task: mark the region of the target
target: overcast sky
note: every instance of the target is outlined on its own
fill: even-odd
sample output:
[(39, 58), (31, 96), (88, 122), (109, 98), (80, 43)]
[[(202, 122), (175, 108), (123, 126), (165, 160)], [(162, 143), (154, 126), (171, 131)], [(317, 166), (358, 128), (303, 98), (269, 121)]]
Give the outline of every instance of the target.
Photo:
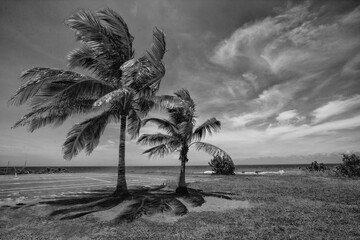
[[(159, 94), (170, 94), (181, 88), (188, 88), (197, 105), (199, 124), (212, 116), (222, 121), (222, 131), (205, 140), (220, 147), (229, 153), (236, 164), (307, 163), (313, 154), (323, 153), (327, 154), (360, 150), (360, 3), (356, 1), (288, 1), (262, 0), (248, 1), (188, 0), (104, 1), (92, 0), (52, 1), (38, 0), (24, 1), (2, 0), (0, 7), (0, 165), (22, 165), (26, 159), (28, 165), (58, 166), (97, 165), (117, 165), (119, 126), (110, 123), (98, 147), (91, 156), (81, 154), (66, 163), (62, 158), (61, 146), (71, 125), (87, 118), (72, 118), (59, 128), (45, 127), (29, 134), (25, 128), (10, 129), (13, 124), (27, 112), (27, 107), (8, 106), (7, 101), (20, 84), (19, 76), (22, 71), (34, 67), (68, 68), (65, 60), (67, 53), (77, 46), (73, 32), (64, 25), (64, 19), (80, 8), (94, 10), (109, 7), (118, 12), (128, 24), (129, 30), (135, 38), (134, 45), (136, 56), (140, 56), (151, 43), (153, 26), (157, 26), (166, 32), (167, 52), (164, 59), (166, 71)], [(127, 141), (126, 165), (179, 165), (177, 154), (162, 158), (149, 159), (140, 153), (147, 147), (137, 145), (132, 141)], [(199, 165), (207, 164), (211, 156), (191, 151), (189, 164)], [(341, 161), (331, 155), (325, 162)], [(143, 130), (150, 132), (157, 131), (154, 125)]]

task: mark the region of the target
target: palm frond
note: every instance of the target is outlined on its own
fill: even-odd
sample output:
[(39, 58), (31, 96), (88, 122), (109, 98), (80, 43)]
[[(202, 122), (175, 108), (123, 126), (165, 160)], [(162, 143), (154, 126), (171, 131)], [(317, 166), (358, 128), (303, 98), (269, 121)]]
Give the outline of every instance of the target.
[(131, 137), (131, 139), (134, 139), (139, 136), (140, 129), (142, 124), (141, 121), (141, 119), (137, 113), (138, 112), (133, 109), (132, 108), (129, 112), (128, 117), (127, 129), (128, 133)]
[(178, 108), (183, 106), (183, 103), (180, 98), (170, 95), (163, 95), (159, 96), (150, 96), (149, 98), (155, 105), (156, 106), (162, 109), (171, 109)]
[(134, 51), (133, 53), (132, 45), (134, 38), (129, 32), (127, 25), (120, 15), (118, 14), (114, 11), (108, 8), (107, 8), (97, 12), (97, 14), (102, 21), (106, 22), (106, 25), (110, 31), (111, 32), (113, 41), (115, 42), (124, 57), (124, 62), (133, 57)]
[(196, 150), (201, 151), (199, 150), (204, 151), (210, 154), (211, 155), (215, 156), (217, 155), (222, 157), (231, 158), (227, 153), (218, 147), (214, 146), (214, 145), (202, 142), (194, 142), (190, 145), (195, 145), (196, 149)]
[(47, 84), (52, 82), (67, 83), (65, 82), (72, 83), (77, 79), (82, 79), (86, 76), (69, 71), (59, 70), (61, 69), (41, 68), (37, 67), (28, 70), (22, 73), (20, 77), (23, 81), (28, 80), (24, 84), (23, 83), (8, 102), (15, 105), (20, 105), (24, 103), (29, 99), (39, 92), (39, 90), (43, 88)]
[(194, 107), (195, 105), (194, 101), (193, 100), (190, 95), (189, 91), (186, 89), (181, 89), (177, 91), (174, 94), (185, 102), (186, 102), (186, 104), (190, 107)]
[(154, 64), (159, 61), (163, 59), (164, 53), (165, 55), (166, 50), (165, 33), (161, 30), (155, 27), (153, 31), (153, 42), (150, 48), (146, 51), (146, 55), (145, 55), (150, 61), (153, 60), (152, 63)]
[(151, 122), (157, 125), (159, 129), (163, 129), (164, 130), (168, 133), (172, 135), (174, 135), (179, 134), (179, 130), (176, 125), (175, 125), (171, 122), (165, 119), (153, 118), (148, 118), (143, 120), (142, 124), (144, 127), (147, 123)]
[(67, 55), (68, 65), (71, 69), (78, 67), (86, 69), (91, 71), (99, 76), (104, 80), (108, 82), (114, 78), (120, 78), (122, 73), (119, 69), (113, 69), (109, 68), (109, 64), (107, 60), (102, 57), (96, 52), (88, 45), (85, 43), (80, 47), (73, 50)]
[(140, 136), (137, 142), (145, 145), (149, 145), (152, 146), (160, 144), (166, 144), (172, 140), (176, 140), (175, 137), (168, 135), (160, 133), (155, 133), (157, 134), (144, 134)]
[(191, 124), (194, 126), (196, 122), (195, 117), (196, 119), (195, 113), (187, 108), (187, 106), (183, 106), (185, 107), (179, 107), (171, 109), (168, 109), (169, 119), (170, 121), (178, 126), (181, 124)]
[(67, 135), (66, 141), (63, 146), (64, 159), (69, 160), (73, 157), (77, 155), (78, 153), (84, 149), (87, 154), (90, 154), (93, 150), (98, 144), (101, 136), (104, 131), (106, 126), (111, 120), (115, 121), (119, 121), (118, 115), (111, 111), (106, 111), (101, 114), (92, 118), (88, 119), (81, 123), (74, 125)]
[(53, 82), (45, 85), (31, 100), (30, 105), (35, 108), (42, 106), (45, 104), (53, 104), (62, 99), (74, 100), (74, 101), (78, 98), (97, 98), (102, 96), (115, 89), (110, 85), (104, 82), (94, 79), (86, 79), (73, 83), (65, 83)]
[(196, 140), (196, 139), (199, 140), (205, 137), (205, 136), (207, 132), (210, 136), (212, 133), (217, 131), (220, 130), (221, 126), (221, 122), (219, 121), (215, 118), (211, 118), (206, 121), (201, 125), (194, 130), (193, 135), (193, 139)]
[(148, 154), (149, 158), (156, 156), (164, 157), (166, 155), (171, 152), (170, 148), (165, 144), (161, 144), (161, 145), (156, 146), (147, 150), (142, 153), (144, 154)]
[(145, 55), (137, 60), (131, 60), (121, 66), (121, 70), (123, 71), (123, 82), (131, 82), (131, 88), (135, 89), (141, 96), (153, 95), (157, 92), (160, 82), (162, 78), (165, 74), (165, 68), (162, 62), (162, 59), (166, 50), (165, 35), (163, 32), (156, 28), (155, 28), (153, 32), (153, 42), (150, 48), (146, 51)]
[(46, 116), (34, 118), (29, 122), (28, 126), (28, 130), (29, 132), (33, 132), (33, 131), (49, 124), (53, 124), (54, 127), (57, 127), (61, 125), (67, 120), (70, 115), (67, 113), (64, 113), (60, 114), (50, 114)]
[(139, 117), (143, 118), (147, 116), (147, 115), (152, 109), (156, 109), (157, 106), (156, 105), (152, 100), (145, 97), (138, 97), (132, 102), (132, 106), (139, 116)]
[(170, 121), (177, 125), (186, 122), (192, 123), (192, 125), (195, 125), (196, 121), (195, 109), (195, 105), (193, 101), (190, 96), (190, 93), (185, 89), (181, 89), (174, 93), (176, 95), (174, 96), (166, 96), (163, 100), (161, 97), (155, 100), (156, 101), (160, 104), (167, 106), (167, 113), (168, 111)]
[(14, 128), (27, 125), (28, 127), (28, 131), (31, 132), (39, 128), (49, 124), (54, 123), (55, 127), (60, 125), (68, 118), (69, 114), (66, 112), (57, 112), (49, 110), (49, 108), (45, 107), (33, 111), (28, 114), (27, 114), (20, 119), (20, 120), (16, 122), (12, 128)]
[(170, 139), (167, 143), (167, 146), (171, 152), (173, 152), (181, 148), (182, 144), (181, 138), (178, 138), (177, 136), (175, 137), (171, 140)]
[(87, 76), (70, 71), (66, 71), (57, 69), (45, 68), (33, 68), (23, 73), (21, 77), (22, 79), (27, 80), (16, 92), (13, 97), (9, 101), (10, 104), (20, 105), (31, 99), (32, 99), (30, 104), (35, 107), (38, 107), (52, 98), (57, 95), (58, 99), (62, 97), (74, 99), (78, 97), (88, 97), (101, 96), (112, 90), (113, 86)]
[(77, 82), (59, 91), (52, 91), (52, 89), (46, 89), (44, 90), (45, 94), (45, 96), (49, 95), (52, 96), (56, 94), (58, 96), (64, 98), (69, 98), (73, 99), (79, 97), (96, 97), (98, 98), (103, 96), (114, 90), (114, 87), (111, 85), (102, 81), (95, 79), (85, 79)]
[(96, 110), (92, 107), (94, 100), (92, 99), (83, 99), (82, 98), (69, 101), (68, 99), (62, 99), (50, 105), (34, 109), (29, 113), (24, 116), (18, 121), (14, 125), (12, 128), (28, 125), (28, 131), (32, 132), (33, 131), (43, 126), (54, 123), (54, 126), (58, 126), (62, 124), (67, 118), (74, 114), (89, 113)]
[[(85, 67), (85, 68), (93, 71), (107, 81), (113, 78), (120, 78), (122, 73), (120, 69), (119, 69), (122, 64), (133, 57), (132, 43), (133, 39), (129, 32), (126, 24), (123, 20), (120, 15), (110, 9), (104, 9), (95, 13), (85, 10), (80, 10), (75, 13), (66, 20), (66, 24), (75, 31), (78, 40), (84, 44), (87, 51), (83, 52), (80, 56), (78, 50), (77, 54), (74, 52), (69, 54), (70, 65), (74, 67)], [(85, 52), (87, 56), (93, 56), (88, 58), (83, 58)], [(83, 61), (77, 61), (81, 59)]]
[(94, 106), (99, 107), (103, 105), (111, 102), (112, 101), (124, 96), (124, 95), (131, 94), (132, 90), (128, 88), (120, 88), (118, 89), (113, 91), (109, 93), (108, 93), (97, 100), (94, 104)]
[(193, 131), (194, 125), (192, 121), (187, 119), (187, 120), (178, 124), (177, 124), (180, 134), (184, 140), (185, 140), (190, 143)]
[(65, 24), (75, 31), (77, 40), (85, 42), (98, 42), (105, 41), (108, 33), (106, 28), (104, 28), (99, 19), (97, 15), (92, 12), (88, 10), (79, 10), (65, 20)]

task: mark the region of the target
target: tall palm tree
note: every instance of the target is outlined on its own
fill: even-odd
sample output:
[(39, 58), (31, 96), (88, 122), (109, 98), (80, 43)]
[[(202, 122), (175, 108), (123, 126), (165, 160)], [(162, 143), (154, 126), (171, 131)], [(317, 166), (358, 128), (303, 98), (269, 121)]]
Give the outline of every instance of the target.
[(231, 158), (226, 152), (215, 146), (204, 142), (198, 141), (204, 138), (206, 134), (210, 134), (219, 130), (222, 124), (215, 118), (211, 118), (209, 119), (199, 126), (195, 128), (196, 120), (195, 104), (189, 93), (185, 88), (174, 93), (176, 96), (163, 96), (157, 97), (157, 104), (167, 109), (169, 115), (169, 119), (149, 118), (143, 120), (143, 126), (150, 122), (157, 124), (160, 129), (165, 130), (167, 134), (162, 133), (150, 134), (142, 134), (138, 140), (138, 143), (147, 144), (155, 146), (145, 151), (150, 157), (158, 155), (162, 157), (170, 152), (179, 151), (180, 153), (179, 159), (181, 162), (181, 167), (178, 185), (176, 192), (180, 194), (186, 194), (188, 193), (185, 180), (185, 165), (188, 160), (187, 155), (190, 147), (193, 146), (198, 150), (202, 150), (212, 155), (217, 156), (215, 155)]
[(69, 160), (83, 150), (89, 155), (99, 143), (100, 137), (109, 122), (120, 122), (120, 132), (117, 187), (113, 195), (128, 195), (128, 191), (125, 176), (125, 143), (126, 129), (132, 138), (137, 137), (141, 126), (141, 118), (145, 117), (154, 104), (149, 100), (149, 96), (154, 96), (158, 89), (161, 80), (165, 73), (165, 68), (162, 61), (165, 51), (165, 34), (156, 27), (153, 32), (153, 43), (143, 56), (137, 59), (134, 58), (133, 37), (129, 32), (127, 25), (120, 15), (110, 9), (104, 9), (94, 13), (86, 10), (80, 10), (68, 18), (65, 23), (75, 32), (76, 38), (82, 45), (68, 54), (68, 64), (70, 68), (82, 68), (90, 72), (93, 76), (88, 76), (71, 71), (38, 67), (25, 71), (21, 76), (22, 80), (27, 80), (16, 92), (9, 102), (15, 105), (20, 105), (27, 102), (31, 107), (31, 111), (15, 123), (14, 127), (27, 125), (30, 132), (48, 124), (60, 125), (69, 117), (75, 114), (86, 114), (100, 111), (100, 113), (72, 127), (63, 146), (64, 159)]

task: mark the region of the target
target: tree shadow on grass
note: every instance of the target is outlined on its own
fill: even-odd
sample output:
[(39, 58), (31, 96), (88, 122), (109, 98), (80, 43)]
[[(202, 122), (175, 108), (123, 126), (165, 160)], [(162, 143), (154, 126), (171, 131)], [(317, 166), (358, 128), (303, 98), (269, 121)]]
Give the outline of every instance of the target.
[[(38, 204), (43, 204), (61, 207), (50, 213), (49, 217), (63, 220), (70, 219), (75, 219), (92, 213), (104, 211), (112, 209), (123, 204), (124, 208), (120, 211), (117, 209), (113, 209), (118, 212), (112, 222), (117, 223), (124, 221), (130, 222), (143, 216), (150, 216), (159, 213), (168, 213), (177, 216), (185, 215), (188, 211), (187, 204), (193, 207), (199, 207), (205, 203), (204, 196), (211, 196), (231, 200), (229, 193), (213, 192), (204, 192), (200, 190), (188, 188), (189, 195), (181, 195), (177, 194), (173, 191), (164, 189), (164, 185), (153, 187), (139, 187), (129, 190), (130, 195), (125, 197), (116, 197), (112, 195), (113, 189), (104, 189), (89, 191), (85, 193), (80, 193), (76, 195), (69, 195), (61, 197), (56, 197), (51, 200), (41, 201)], [(185, 205), (182, 201), (187, 203)]]

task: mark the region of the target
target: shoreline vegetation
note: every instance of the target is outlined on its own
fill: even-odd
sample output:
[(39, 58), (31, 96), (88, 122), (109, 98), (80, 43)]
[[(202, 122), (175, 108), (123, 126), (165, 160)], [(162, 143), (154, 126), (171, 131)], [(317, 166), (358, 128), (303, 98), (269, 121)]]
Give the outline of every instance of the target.
[(30, 174), (53, 174), (68, 173), (72, 173), (67, 168), (61, 167), (33, 167), (15, 168), (16, 167), (10, 168), (4, 167), (0, 167), (0, 175), (8, 175), (13, 174), (11, 175), (17, 174), (15, 175)]

